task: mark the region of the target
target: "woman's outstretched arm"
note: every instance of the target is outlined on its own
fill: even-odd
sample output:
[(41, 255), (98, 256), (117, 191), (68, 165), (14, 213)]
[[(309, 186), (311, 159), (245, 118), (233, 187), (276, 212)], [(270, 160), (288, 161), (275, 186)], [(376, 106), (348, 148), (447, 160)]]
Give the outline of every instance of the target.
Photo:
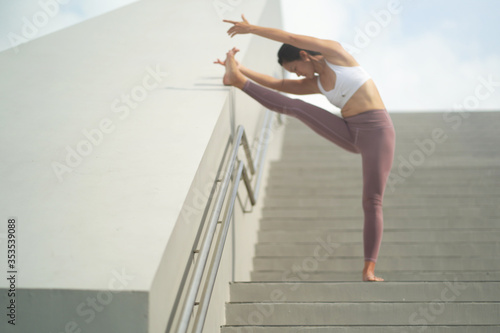
[(320, 92), (315, 81), (317, 79), (278, 79), (268, 75), (260, 73), (245, 67), (241, 65), (240, 71), (248, 78), (260, 84), (269, 88), (288, 93), (299, 95), (315, 94)]
[(227, 20), (222, 21), (233, 24), (233, 26), (228, 30), (228, 34), (232, 37), (238, 34), (244, 34), (251, 33), (266, 38), (279, 42), (289, 44), (299, 48), (319, 52), (326, 56), (336, 56), (343, 55), (345, 51), (338, 42), (302, 35), (295, 34), (274, 28), (261, 27), (256, 25), (251, 25), (245, 18), (242, 14), (242, 22)]
[[(236, 61), (237, 69), (246, 77), (265, 87), (291, 94), (303, 95), (320, 93), (319, 89), (316, 82), (316, 78), (308, 79), (278, 79), (272, 76), (252, 70), (242, 65)], [(225, 61), (218, 59), (214, 63), (225, 66)], [(236, 47), (231, 50), (235, 53), (240, 52)]]

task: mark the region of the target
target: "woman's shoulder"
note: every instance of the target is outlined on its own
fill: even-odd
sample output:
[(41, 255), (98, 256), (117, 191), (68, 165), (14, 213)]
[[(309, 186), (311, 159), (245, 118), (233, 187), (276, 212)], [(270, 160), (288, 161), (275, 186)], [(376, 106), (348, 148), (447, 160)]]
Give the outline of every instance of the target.
[(342, 58), (336, 57), (329, 57), (325, 56), (325, 60), (329, 65), (337, 67), (355, 67), (360, 66), (358, 62), (353, 59)]
[(359, 66), (359, 64), (352, 55), (343, 48), (340, 43), (337, 42), (338, 46), (334, 48), (336, 49), (335, 50), (328, 54), (324, 54), (324, 57), (327, 62), (328, 63), (337, 66), (350, 67)]

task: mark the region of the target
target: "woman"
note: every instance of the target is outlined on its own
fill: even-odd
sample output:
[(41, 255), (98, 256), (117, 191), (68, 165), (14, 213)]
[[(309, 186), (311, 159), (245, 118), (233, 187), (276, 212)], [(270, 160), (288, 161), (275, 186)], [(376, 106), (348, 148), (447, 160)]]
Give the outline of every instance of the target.
[[(223, 80), (223, 84), (237, 87), (269, 109), (299, 119), (320, 135), (348, 151), (361, 154), (363, 173), (363, 193), (362, 204), (364, 212), (364, 225), (363, 234), (365, 263), (362, 273), (362, 281), (384, 281), (374, 273), (383, 231), (383, 221), (382, 204), (385, 185), (391, 169), (394, 155), (395, 137), (394, 127), (375, 84), (368, 74), (357, 62), (338, 42), (289, 33), (282, 30), (251, 25), (242, 14), (242, 22), (223, 20), (233, 26), (227, 31), (230, 36), (250, 33), (279, 42), (284, 43), (278, 53), (279, 63), (288, 71), (306, 77), (298, 80), (279, 79), (253, 71), (238, 64), (233, 56), (239, 51), (235, 48), (228, 52), (225, 62), (219, 60), (215, 62), (225, 66), (226, 70)], [(292, 94), (324, 94), (331, 103), (341, 109), (341, 117), (298, 99), (292, 99), (268, 88)]]

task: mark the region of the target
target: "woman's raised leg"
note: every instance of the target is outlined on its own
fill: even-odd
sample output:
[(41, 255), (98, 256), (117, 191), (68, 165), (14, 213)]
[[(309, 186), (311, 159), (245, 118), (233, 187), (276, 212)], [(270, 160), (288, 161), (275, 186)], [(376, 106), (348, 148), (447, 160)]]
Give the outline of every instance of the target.
[(354, 145), (351, 133), (345, 121), (341, 118), (323, 109), (299, 99), (293, 99), (286, 96), (273, 90), (266, 88), (248, 80), (245, 84), (242, 90), (261, 104), (271, 110), (291, 116), (300, 120), (309, 127), (321, 136), (350, 152), (359, 153), (358, 148)]

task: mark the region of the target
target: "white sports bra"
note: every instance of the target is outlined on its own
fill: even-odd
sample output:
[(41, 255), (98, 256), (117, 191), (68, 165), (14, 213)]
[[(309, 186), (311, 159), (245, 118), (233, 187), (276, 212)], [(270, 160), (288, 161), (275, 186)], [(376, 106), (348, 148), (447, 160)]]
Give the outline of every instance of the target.
[(362, 85), (372, 77), (360, 66), (350, 67), (341, 66), (332, 64), (325, 60), (327, 64), (336, 74), (336, 79), (335, 86), (332, 90), (326, 91), (324, 90), (318, 77), (317, 81), (319, 90), (321, 91), (332, 104), (342, 109), (347, 102)]

